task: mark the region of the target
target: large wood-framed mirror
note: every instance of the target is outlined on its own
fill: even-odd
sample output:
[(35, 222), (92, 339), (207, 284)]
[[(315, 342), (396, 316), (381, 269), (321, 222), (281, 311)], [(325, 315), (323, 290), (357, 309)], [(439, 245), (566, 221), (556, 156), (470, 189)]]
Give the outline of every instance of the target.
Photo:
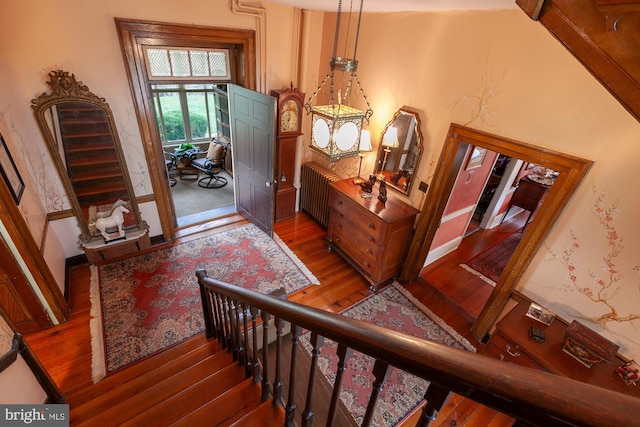
[(31, 101), (35, 118), (67, 195), (72, 210), (77, 219), (80, 230), (80, 240), (85, 247), (90, 243), (104, 243), (105, 238), (97, 228), (92, 225), (93, 219), (99, 217), (118, 201), (122, 202), (129, 212), (124, 214), (124, 231), (131, 230), (134, 238), (141, 234), (147, 234), (148, 226), (141, 218), (111, 109), (105, 99), (94, 94), (80, 81), (74, 75), (62, 70), (56, 70), (49, 73), (47, 84), (51, 90), (50, 94), (45, 92)]
[(377, 155), (376, 164), (379, 169), (379, 176), (384, 176), (388, 186), (405, 195), (409, 194), (414, 182), (414, 178), (423, 150), (423, 141), (420, 118), (417, 112), (408, 107), (403, 107), (396, 112), (391, 120), (386, 125), (382, 133)]
[(460, 125), (451, 124), (429, 191), (425, 200), (408, 255), (399, 281), (411, 281), (417, 279), (428, 255), (459, 172), (468, 156), (469, 146), (484, 148), (490, 151), (551, 169), (559, 173), (545, 200), (530, 223), (526, 227), (523, 237), (505, 268), (488, 300), (470, 331), (481, 340), (488, 332), (508, 300), (513, 290), (551, 229), (591, 166), (591, 161), (563, 153), (477, 130)]

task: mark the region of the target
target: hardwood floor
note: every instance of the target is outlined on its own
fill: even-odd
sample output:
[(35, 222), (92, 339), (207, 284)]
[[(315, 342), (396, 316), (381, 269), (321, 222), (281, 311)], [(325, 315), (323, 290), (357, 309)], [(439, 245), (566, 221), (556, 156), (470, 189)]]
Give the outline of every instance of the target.
[[(72, 310), (68, 323), (26, 336), (26, 340), (38, 358), (67, 398), (72, 410), (72, 425), (78, 424), (73, 420), (74, 407), (94, 402), (90, 409), (98, 413), (108, 410), (99, 399), (102, 394), (111, 393), (138, 378), (143, 382), (158, 374), (149, 375), (145, 362), (136, 363), (93, 385), (91, 378), (91, 340), (89, 325), (91, 304), (89, 298), (90, 269), (87, 264), (68, 269), (69, 303)], [(327, 251), (326, 240), (326, 230), (304, 213), (298, 213), (294, 218), (277, 223), (274, 231), (307, 266), (320, 281), (320, 286), (314, 286), (298, 292), (291, 296), (291, 300), (333, 312), (339, 312), (369, 295), (367, 281), (336, 253)], [(406, 284), (407, 288), (436, 314), (480, 349), (481, 344), (468, 332), (474, 317), (461, 308), (467, 306), (466, 302), (443, 297), (444, 285), (441, 289), (438, 284), (425, 285), (428, 275), (417, 282)], [(509, 426), (513, 421), (501, 414), (455, 395), (443, 409), (433, 425)], [(197, 228), (199, 235), (192, 235), (186, 230), (182, 230), (182, 237), (172, 244), (246, 223), (236, 217), (227, 217), (213, 224), (222, 228), (202, 225)], [(166, 365), (177, 352), (194, 352), (193, 347), (207, 345), (203, 336), (198, 336), (178, 346), (165, 356), (161, 354), (149, 361), (157, 368)], [(121, 392), (122, 400), (133, 399), (137, 385), (128, 392)], [(208, 349), (206, 353), (211, 354), (214, 350)], [(478, 251), (480, 243), (476, 243)]]
[(492, 286), (460, 266), (479, 253), (501, 241), (509, 235), (523, 227), (528, 215), (528, 211), (524, 211), (491, 230), (477, 229), (471, 234), (464, 238), (459, 248), (422, 269), (419, 280), (423, 283), (440, 297), (445, 299), (451, 304), (458, 307), (463, 315), (472, 322), (477, 318), (493, 290)]

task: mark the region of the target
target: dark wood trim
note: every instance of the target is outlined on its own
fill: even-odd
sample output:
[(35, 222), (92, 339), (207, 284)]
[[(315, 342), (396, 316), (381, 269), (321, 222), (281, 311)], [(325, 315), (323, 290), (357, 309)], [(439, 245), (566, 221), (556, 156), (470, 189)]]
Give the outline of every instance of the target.
[[(55, 321), (47, 318), (46, 325), (50, 326), (56, 323), (62, 323), (66, 321), (69, 313), (69, 307), (63, 294), (58, 287), (56, 281), (27, 225), (6, 184), (2, 183), (0, 187), (0, 220), (6, 229), (10, 239), (14, 244), (28, 271), (32, 276), (35, 282), (48, 304)], [(3, 259), (3, 267), (7, 268), (7, 264), (14, 264), (21, 270), (21, 276), (25, 273), (18, 266), (12, 255)], [(38, 302), (41, 311), (43, 306)], [(42, 310), (42, 314), (46, 317), (46, 314)]]
[[(621, 17), (630, 12), (636, 14), (640, 12), (638, 2), (621, 1), (565, 0), (546, 0), (536, 19), (573, 54), (628, 111), (635, 119), (640, 121), (640, 70), (637, 53), (632, 50), (637, 49), (639, 38), (638, 33), (633, 26), (616, 30), (613, 25)], [(527, 15), (535, 19), (539, 0), (517, 0), (516, 2)]]
[(560, 173), (543, 204), (526, 230), (521, 243), (517, 248), (472, 329), (473, 335), (480, 339), (486, 335), (506, 304), (513, 290), (556, 221), (591, 166), (591, 161), (507, 138), (476, 130), (456, 124), (452, 124), (448, 133), (434, 177), (417, 223), (416, 230), (400, 279), (403, 283), (416, 280), (427, 256), (455, 181), (463, 157), (459, 149), (463, 143), (479, 146), (512, 157), (551, 168)]
[(134, 103), (153, 190), (155, 196), (163, 234), (166, 241), (174, 240), (177, 226), (170, 194), (170, 187), (165, 175), (165, 162), (149, 87), (142, 46), (161, 42), (167, 44), (200, 47), (219, 47), (223, 44), (233, 49), (238, 66), (231, 82), (254, 90), (256, 86), (255, 31), (235, 29), (132, 20), (116, 18), (115, 20)]
[(4, 371), (7, 368), (17, 360), (17, 356), (20, 349), (21, 335), (15, 332), (12, 341), (12, 345), (10, 350), (6, 353), (0, 356), (0, 372)]

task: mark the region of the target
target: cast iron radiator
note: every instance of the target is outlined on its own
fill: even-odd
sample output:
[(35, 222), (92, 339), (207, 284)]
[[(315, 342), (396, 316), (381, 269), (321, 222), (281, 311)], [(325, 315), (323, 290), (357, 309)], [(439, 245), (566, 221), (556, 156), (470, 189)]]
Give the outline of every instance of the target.
[(301, 182), (300, 209), (305, 211), (326, 228), (328, 226), (329, 214), (329, 205), (328, 201), (329, 195), (329, 183), (343, 179), (330, 170), (314, 162), (309, 162), (302, 165), (301, 172)]

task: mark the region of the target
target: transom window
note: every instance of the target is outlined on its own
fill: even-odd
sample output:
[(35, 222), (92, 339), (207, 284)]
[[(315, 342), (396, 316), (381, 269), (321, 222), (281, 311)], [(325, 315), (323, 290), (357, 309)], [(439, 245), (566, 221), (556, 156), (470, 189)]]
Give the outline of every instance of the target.
[(187, 79), (191, 80), (224, 81), (230, 81), (231, 77), (229, 59), (229, 49), (194, 49), (170, 47), (155, 47), (145, 46), (145, 53), (149, 80), (167, 80), (176, 79), (183, 80)]

